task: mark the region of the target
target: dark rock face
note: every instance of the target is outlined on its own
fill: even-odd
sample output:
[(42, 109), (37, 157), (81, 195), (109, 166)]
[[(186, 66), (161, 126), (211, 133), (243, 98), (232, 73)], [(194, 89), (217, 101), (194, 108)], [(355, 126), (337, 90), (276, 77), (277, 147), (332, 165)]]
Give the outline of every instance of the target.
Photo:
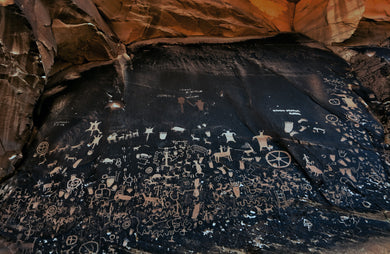
[(43, 89), (43, 77), (44, 73), (40, 61), (38, 49), (34, 43), (32, 33), (26, 20), (15, 6), (0, 7), (0, 18), (1, 22), (0, 29), (0, 114), (0, 179), (14, 172), (14, 166), (21, 157), (21, 150), (30, 137), (33, 126), (33, 121), (32, 116), (35, 105)]
[[(352, 67), (362, 85), (373, 91), (373, 93), (366, 100), (374, 111), (384, 127), (385, 135), (385, 142), (388, 146), (390, 143), (390, 57), (390, 51), (389, 47), (372, 47), (363, 46), (359, 47), (352, 47), (352, 50), (356, 52), (350, 61)], [(387, 158), (390, 158), (390, 151), (385, 152)]]
[[(24, 79), (23, 75), (29, 75), (46, 78), (39, 81), (40, 88), (35, 90), (36, 81), (27, 80), (28, 86), (33, 86), (34, 94), (24, 93), (29, 104), (34, 104), (41, 94), (43, 83), (47, 84), (44, 89), (62, 89), (60, 82), (77, 78), (80, 73), (93, 67), (104, 65), (124, 56), (126, 47), (147, 40), (164, 40), (168, 38), (190, 38), (199, 37), (204, 40), (213, 40), (223, 38), (235, 39), (248, 36), (263, 37), (272, 36), (281, 32), (298, 32), (328, 45), (351, 46), (374, 45), (383, 46), (390, 32), (389, 4), (388, 0), (323, 0), (319, 1), (307, 0), (297, 1), (275, 0), (210, 0), (201, 2), (169, 0), (164, 1), (116, 0), (109, 1), (95, 0), (60, 0), (56, 1), (38, 0), (4, 0), (0, 2), (1, 9), (17, 14), (3, 14), (1, 27), (3, 48), (2, 61), (7, 62), (10, 57), (15, 58), (14, 49), (23, 45), (23, 55), (35, 56), (27, 62), (16, 60), (24, 73), (20, 78)], [(0, 179), (12, 172), (13, 162), (9, 161), (10, 156), (22, 153), (21, 149), (30, 136), (32, 128), (30, 114), (32, 109), (23, 104), (19, 108), (19, 96), (4, 90), (2, 98), (8, 98), (5, 103), (11, 112), (25, 112), (24, 116), (13, 121), (8, 115), (0, 116), (3, 126), (0, 130), (0, 135), (3, 139), (3, 144), (0, 149)], [(44, 75), (39, 71), (26, 68), (32, 64), (36, 66), (43, 66)], [(2, 68), (4, 73), (13, 72), (12, 67), (6, 63)], [(19, 88), (18, 81), (8, 81), (9, 86)]]
[[(286, 33), (273, 38), (235, 43), (174, 45), (169, 44), (147, 45), (129, 50), (132, 57), (122, 75), (118, 77), (118, 68), (112, 65), (95, 68), (83, 73), (82, 78), (62, 83), (66, 89), (42, 101), (38, 134), (28, 149), (28, 153), (19, 173), (0, 186), (0, 233), (6, 248), (44, 253), (67, 251), (73, 253), (124, 253), (138, 250), (152, 252), (240, 252), (323, 251), (337, 245), (390, 234), (390, 225), (386, 216), (389, 210), (389, 161), (385, 153), (390, 149), (384, 142), (384, 129), (367, 108), (362, 98), (367, 95), (345, 61), (307, 38)], [(124, 80), (124, 88), (118, 80)]]

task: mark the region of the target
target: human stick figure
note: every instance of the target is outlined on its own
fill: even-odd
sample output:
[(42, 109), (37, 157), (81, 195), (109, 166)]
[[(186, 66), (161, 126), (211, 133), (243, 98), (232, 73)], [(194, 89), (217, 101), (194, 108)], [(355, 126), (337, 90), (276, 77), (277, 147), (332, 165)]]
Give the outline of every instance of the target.
[(93, 121), (95, 122), (90, 122), (90, 127), (86, 130), (84, 131), (86, 132), (90, 131), (90, 136), (92, 136), (95, 131), (99, 134), (103, 134), (102, 133), (99, 129), (98, 127), (101, 122)]

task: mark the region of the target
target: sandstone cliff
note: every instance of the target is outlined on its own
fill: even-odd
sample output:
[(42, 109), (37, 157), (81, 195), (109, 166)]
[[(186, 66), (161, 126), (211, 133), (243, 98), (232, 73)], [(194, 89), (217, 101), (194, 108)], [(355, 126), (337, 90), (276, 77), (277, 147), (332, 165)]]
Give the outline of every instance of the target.
[[(257, 223), (271, 235), (278, 235), (282, 240), (284, 232), (273, 229), (282, 225), (290, 230), (284, 243), (270, 238), (254, 238), (259, 229), (236, 219), (234, 213), (246, 219), (255, 216), (233, 208), (226, 214), (245, 235), (229, 227), (228, 232), (241, 236), (242, 241), (228, 239), (226, 231), (217, 231), (209, 246), (217, 252), (224, 248), (245, 249), (250, 245), (256, 250), (280, 250), (287, 246), (300, 250), (325, 250), (327, 240), (334, 247), (346, 239), (362, 241), (379, 233), (388, 234), (388, 204), (386, 200), (390, 157), (390, 0), (229, 0), (182, 1), (110, 0), (2, 0), (0, 4), (0, 168), (0, 203), (7, 209), (0, 212), (0, 223), (10, 249), (27, 249), (33, 236), (40, 240), (32, 245), (49, 251), (63, 247), (42, 244), (53, 237), (27, 228), (25, 221), (42, 231), (41, 225), (49, 222), (51, 234), (59, 236), (65, 245), (80, 252), (109, 246), (108, 242), (153, 251), (160, 250), (150, 239), (163, 236), (159, 243), (179, 251), (197, 249), (210, 233), (211, 221), (221, 215), (207, 197), (226, 199), (236, 206), (250, 207), (259, 219)], [(73, 222), (65, 213), (81, 218), (92, 211), (81, 202), (75, 206), (57, 210), (58, 204), (68, 204), (68, 198), (73, 202), (78, 199), (88, 199), (99, 219), (110, 218), (112, 226), (127, 227), (131, 240), (118, 233), (116, 240), (106, 236), (93, 240), (83, 235), (78, 243), (68, 245), (68, 230)], [(130, 201), (139, 209), (119, 226), (112, 221), (121, 219), (108, 216), (110, 206), (122, 210)], [(132, 185), (115, 177), (115, 185), (109, 181), (112, 177), (99, 171), (108, 168), (110, 173), (145, 181)], [(94, 234), (97, 228), (111, 232), (108, 227), (90, 219), (90, 224), (79, 221), (85, 231)], [(177, 214), (165, 211), (162, 199), (173, 205), (179, 198), (181, 207), (172, 205), (184, 221), (177, 222)], [(156, 213), (171, 219), (165, 225), (166, 231), (157, 231)], [(16, 202), (31, 215), (27, 220), (12, 212)], [(184, 171), (162, 174), (172, 161), (183, 166)], [(53, 200), (18, 202), (23, 195), (35, 200), (53, 195)], [(164, 197), (171, 185), (180, 189), (176, 196)], [(242, 193), (237, 186), (249, 176), (249, 186)], [(330, 239), (326, 240), (313, 226), (324, 227)], [(154, 190), (158, 181), (163, 181), (166, 193)], [(17, 235), (24, 240), (23, 244), (7, 241)], [(110, 187), (100, 195), (99, 181)], [(180, 235), (179, 247), (172, 247), (176, 233)], [(221, 192), (214, 192), (218, 182), (227, 187)], [(186, 238), (188, 228), (200, 235)], [(201, 178), (207, 175), (209, 186), (202, 186)], [(91, 184), (91, 189), (81, 189), (81, 182)], [(47, 213), (38, 214), (40, 201)], [(134, 150), (126, 150), (125, 141), (131, 143)], [(304, 102), (305, 107), (295, 111), (294, 107)], [(305, 233), (294, 235), (297, 230), (314, 236), (308, 239)], [(268, 224), (267, 218), (283, 218)], [(326, 227), (338, 224), (338, 232)], [(19, 218), (21, 225), (12, 220), (13, 215)], [(188, 144), (177, 143), (183, 136)], [(266, 168), (268, 173), (255, 175)], [(304, 219), (305, 208), (311, 210)], [(204, 120), (195, 125), (195, 118)], [(345, 237), (337, 234), (345, 231)], [(112, 158), (118, 154), (125, 157)]]

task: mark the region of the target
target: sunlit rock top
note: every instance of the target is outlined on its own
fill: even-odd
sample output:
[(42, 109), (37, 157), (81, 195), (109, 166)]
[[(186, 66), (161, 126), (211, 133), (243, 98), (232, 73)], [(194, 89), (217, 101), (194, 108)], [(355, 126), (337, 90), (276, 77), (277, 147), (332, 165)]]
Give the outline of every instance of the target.
[[(280, 32), (299, 32), (318, 41), (328, 44), (344, 42), (351, 38), (369, 43), (370, 38), (377, 43), (388, 35), (388, 28), (390, 2), (386, 0), (304, 0), (298, 1), (276, 0), (226, 0), (184, 1), (170, 0), (166, 1), (126, 0), (114, 0), (110, 1), (102, 0), (45, 1), (41, 0), (30, 1), (26, 0), (15, 0), (16, 4), (23, 12), (32, 27), (47, 75), (52, 75), (72, 65), (95, 61), (102, 61), (115, 58), (124, 51), (119, 45), (127, 45), (135, 42), (159, 38), (198, 37), (223, 37), (268, 36)], [(3, 0), (1, 5), (11, 5), (13, 1)], [(380, 30), (377, 23), (372, 25), (372, 21), (380, 23)], [(74, 45), (77, 45), (78, 51), (74, 52)], [(376, 35), (372, 38), (371, 30)]]

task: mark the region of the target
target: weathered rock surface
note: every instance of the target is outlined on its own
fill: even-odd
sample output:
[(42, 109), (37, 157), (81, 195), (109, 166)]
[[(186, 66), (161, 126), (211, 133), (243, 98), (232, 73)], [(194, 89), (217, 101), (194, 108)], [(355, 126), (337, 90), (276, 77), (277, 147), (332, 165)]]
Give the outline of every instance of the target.
[(25, 15), (32, 27), (47, 75), (51, 76), (67, 67), (100, 60), (110, 60), (116, 57), (121, 50), (121, 46), (116, 43), (111, 30), (100, 15), (95, 6), (90, 0), (80, 1), (51, 1), (35, 0), (31, 1), (27, 0), (17, 0), (16, 2)]
[[(13, 171), (13, 162), (8, 159), (16, 154), (20, 154), (23, 147), (30, 136), (33, 125), (32, 116), (34, 107), (43, 89), (47, 76), (56, 81), (75, 78), (79, 76), (80, 70), (84, 70), (117, 58), (119, 53), (124, 53), (123, 46), (117, 43), (111, 30), (100, 15), (93, 3), (86, 1), (58, 1), (54, 2), (37, 0), (31, 1), (16, 1), (17, 6), (12, 1), (2, 2), (1, 13), (1, 70), (2, 80), (1, 90), (0, 135), (1, 140), (0, 153), (0, 179)], [(55, 78), (58, 73), (61, 78)]]
[(40, 61), (39, 53), (34, 41), (32, 33), (27, 22), (15, 6), (0, 7), (0, 108), (0, 179), (13, 172), (15, 163), (21, 158), (22, 149), (30, 137), (33, 126), (33, 120), (32, 116), (35, 105), (43, 89), (43, 81), (42, 76), (44, 73)]
[(249, 1), (213, 0), (201, 1), (203, 2), (169, 0), (167, 1), (118, 1), (114, 4), (108, 4), (108, 1), (100, 0), (94, 0), (99, 9), (109, 18), (109, 23), (116, 34), (125, 44), (146, 39), (173, 37), (203, 36), (226, 37), (249, 36), (268, 35), (279, 30), (263, 15), (261, 11), (252, 5)]
[(295, 10), (295, 3), (289, 1), (283, 0), (251, 0), (251, 3), (264, 13), (265, 16), (277, 27), (279, 31), (286, 32), (291, 32), (293, 29), (294, 23), (293, 25), (294, 20)]
[[(351, 58), (350, 62), (351, 66), (364, 87), (365, 86), (374, 92), (370, 99), (371, 101), (371, 108), (376, 112), (384, 127), (385, 131), (385, 142), (390, 145), (390, 48), (370, 47), (356, 47), (351, 49), (358, 53)], [(387, 151), (388, 158), (390, 158), (390, 151)]]
[(351, 37), (359, 23), (361, 19), (365, 9), (364, 1), (360, 0), (324, 0), (320, 1), (308, 0), (302, 0), (297, 4), (295, 13), (294, 24), (295, 30), (304, 34), (316, 40), (329, 44), (333, 42), (341, 42)]

